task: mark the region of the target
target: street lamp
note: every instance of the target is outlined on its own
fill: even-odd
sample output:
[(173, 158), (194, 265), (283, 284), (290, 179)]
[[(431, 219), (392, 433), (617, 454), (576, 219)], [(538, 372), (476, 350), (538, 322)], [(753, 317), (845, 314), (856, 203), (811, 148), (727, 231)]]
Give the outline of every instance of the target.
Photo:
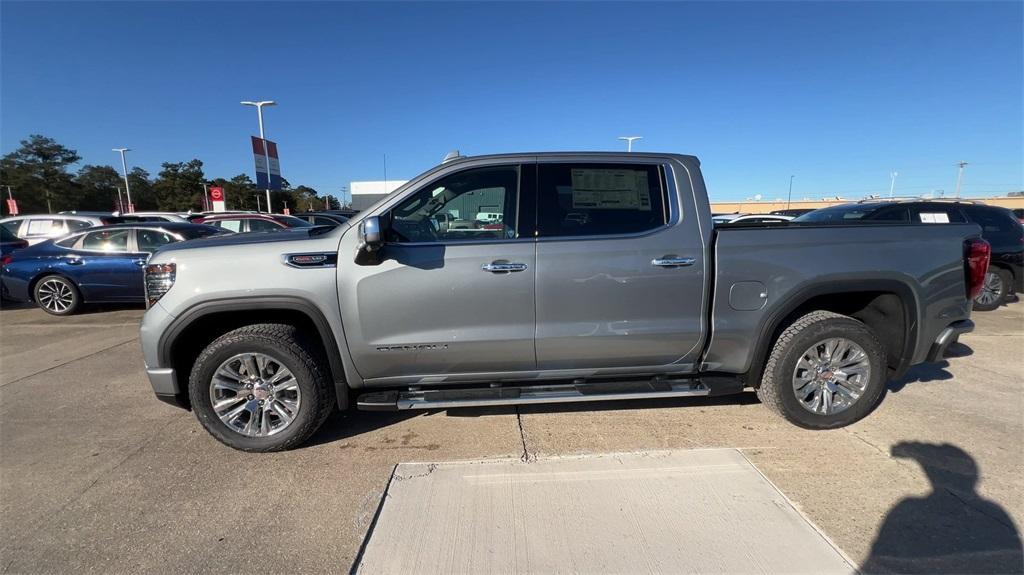
[(123, 171), (123, 175), (125, 183), (125, 193), (126, 193), (129, 210), (134, 211), (130, 194), (130, 189), (126, 165), (125, 152), (130, 151), (130, 148), (116, 148), (111, 151), (119, 152), (121, 158)]
[(894, 190), (895, 180), (898, 175), (897, 171), (893, 170), (890, 174), (891, 181), (890, 186), (890, 192), (889, 197), (892, 198), (894, 197)]
[(268, 213), (271, 213), (270, 187), (270, 172), (269, 153), (265, 138), (262, 108), (265, 106), (276, 106), (276, 101), (242, 101), (241, 104), (247, 106), (253, 106), (257, 108), (260, 134), (260, 138), (264, 141), (263, 146), (267, 172), (267, 183), (266, 196), (268, 209)]
[(626, 136), (622, 137), (618, 137), (617, 139), (627, 141), (627, 152), (632, 152), (632, 145), (633, 141), (638, 140), (644, 138), (641, 136)]
[(790, 209), (793, 181), (796, 175), (791, 175), (789, 185), (789, 190), (787, 200), (787, 210)]

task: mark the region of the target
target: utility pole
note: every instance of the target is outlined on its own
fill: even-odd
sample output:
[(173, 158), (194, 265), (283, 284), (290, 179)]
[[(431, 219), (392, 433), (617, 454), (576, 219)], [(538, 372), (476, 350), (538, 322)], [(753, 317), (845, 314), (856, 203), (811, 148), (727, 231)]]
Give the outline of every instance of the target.
[(787, 209), (791, 208), (790, 207), (791, 202), (792, 192), (793, 181), (795, 177), (795, 175), (791, 175), (789, 183), (789, 190), (787, 200)]
[(959, 169), (958, 174), (956, 192), (956, 196), (958, 199), (961, 195), (961, 184), (965, 166), (969, 163), (961, 160), (958, 164)]
[(891, 180), (889, 197), (892, 198), (894, 197), (894, 188), (895, 180), (898, 175), (897, 171), (893, 170), (890, 174)]
[(644, 138), (641, 136), (623, 136), (616, 139), (627, 141), (627, 152), (632, 152), (632, 147), (633, 141), (638, 140)]
[(276, 106), (276, 101), (260, 101), (256, 102), (250, 101), (242, 101), (241, 105), (253, 106), (257, 108), (260, 134), (260, 139), (263, 140), (263, 149), (265, 158), (267, 174), (267, 186), (266, 190), (267, 212), (271, 213), (271, 200), (270, 196), (271, 176), (270, 171), (269, 152), (265, 137), (263, 118), (262, 110), (263, 106)]
[(130, 188), (127, 171), (125, 153), (131, 149), (127, 148), (116, 148), (111, 151), (119, 152), (121, 157), (123, 171), (123, 175), (125, 183), (125, 192), (127, 199), (129, 209), (133, 208), (130, 192)]

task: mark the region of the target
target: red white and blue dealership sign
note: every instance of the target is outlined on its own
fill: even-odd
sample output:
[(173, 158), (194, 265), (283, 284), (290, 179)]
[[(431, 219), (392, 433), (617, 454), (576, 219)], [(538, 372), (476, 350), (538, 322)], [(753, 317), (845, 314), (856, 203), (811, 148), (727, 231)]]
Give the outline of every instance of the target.
[[(256, 182), (258, 188), (263, 189), (280, 190), (282, 187), (282, 182), (277, 147), (276, 143), (253, 136), (252, 139), (252, 144), (256, 170)], [(268, 172), (269, 174), (269, 184), (268, 181)]]

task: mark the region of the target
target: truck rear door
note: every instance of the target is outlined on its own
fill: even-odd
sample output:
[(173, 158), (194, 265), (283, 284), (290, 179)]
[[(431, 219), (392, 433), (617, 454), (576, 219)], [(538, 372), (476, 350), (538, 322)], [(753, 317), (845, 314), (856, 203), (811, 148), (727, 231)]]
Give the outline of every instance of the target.
[(683, 195), (677, 192), (672, 164), (651, 160), (624, 160), (620, 162), (570, 162), (541, 160), (538, 165), (537, 226), (536, 350), (538, 369), (573, 369), (660, 366), (656, 371), (690, 371), (703, 339), (706, 268), (704, 242), (689, 185)]

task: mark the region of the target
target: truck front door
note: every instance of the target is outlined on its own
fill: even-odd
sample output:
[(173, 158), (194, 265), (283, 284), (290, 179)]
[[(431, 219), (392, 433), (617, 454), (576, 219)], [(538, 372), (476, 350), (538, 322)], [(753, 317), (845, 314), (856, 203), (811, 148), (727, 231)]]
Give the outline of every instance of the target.
[[(535, 244), (532, 237), (533, 213), (521, 218), (520, 164), (498, 164), (443, 173), (379, 216), (384, 228), (385, 243), (380, 252), (379, 263), (358, 265), (351, 262), (353, 252), (345, 248), (359, 232), (354, 229), (343, 238), (339, 271), (339, 295), (345, 331), (353, 361), (362, 378), (388, 384), (442, 381), (452, 375), (535, 370), (534, 333)], [(486, 221), (477, 219), (477, 214), (497, 207), (502, 211)]]
[(671, 165), (651, 162), (570, 163), (541, 161), (538, 165), (537, 323), (536, 358), (540, 369), (572, 369), (660, 367), (651, 371), (690, 371), (698, 353), (704, 329), (705, 249), (692, 200), (693, 194), (677, 196)]

